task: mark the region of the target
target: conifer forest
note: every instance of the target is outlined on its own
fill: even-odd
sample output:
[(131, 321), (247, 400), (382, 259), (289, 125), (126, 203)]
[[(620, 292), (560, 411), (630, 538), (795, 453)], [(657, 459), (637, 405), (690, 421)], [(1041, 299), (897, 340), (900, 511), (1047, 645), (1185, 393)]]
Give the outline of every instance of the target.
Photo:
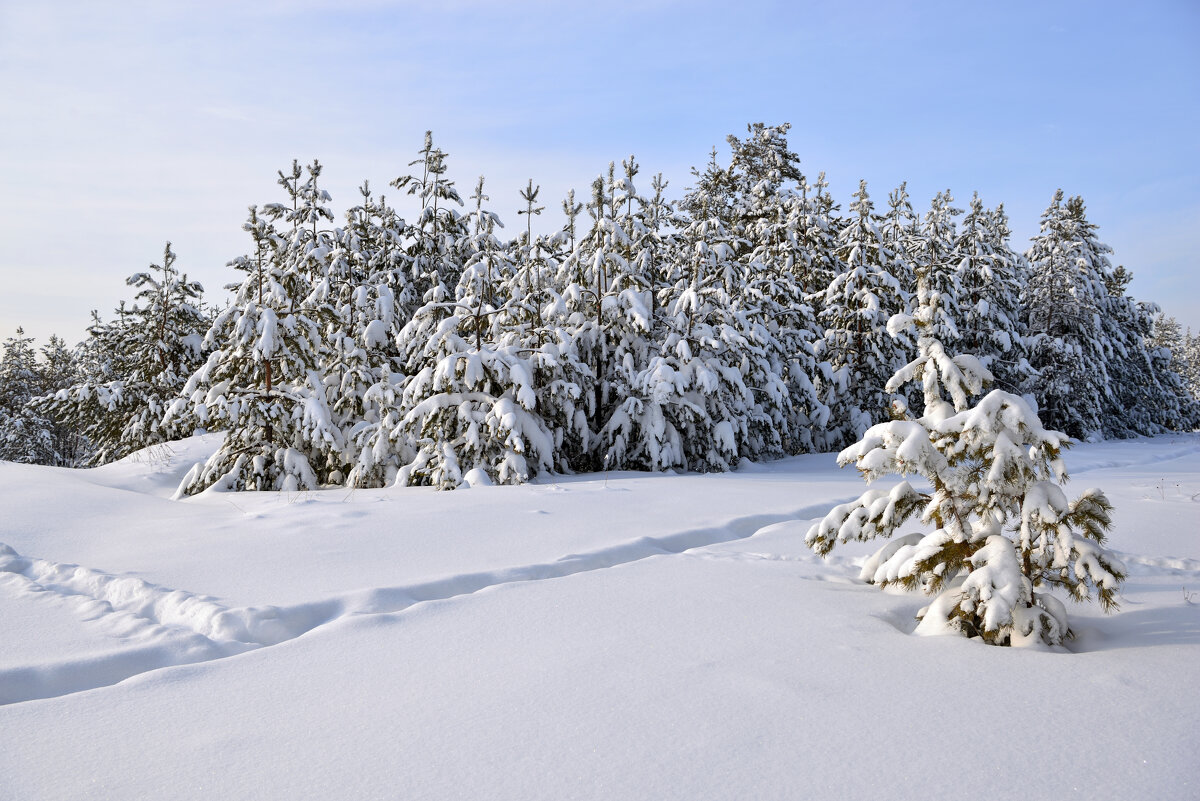
[[(1080, 198), (1054, 192), (1031, 243), (1013, 243), (1004, 206), (941, 192), (923, 207), (900, 187), (873, 196), (864, 181), (847, 201), (834, 199), (822, 174), (807, 176), (786, 141), (789, 125), (752, 124), (743, 137), (729, 136), (727, 160), (714, 153), (680, 193), (630, 157), (612, 163), (580, 195), (545, 199), (533, 179), (521, 191), (520, 219), (500, 225), (482, 176), (467, 189), (451, 177), (451, 161), (430, 135), (386, 193), (364, 183), (342, 218), (335, 216), (318, 161), (279, 172), (279, 196), (245, 214), (245, 252), (228, 263), (236, 280), (219, 296), (181, 274), (169, 242), (157, 263), (127, 279), (136, 296), (105, 318), (95, 315), (86, 340), (73, 349), (57, 338), (38, 352), (21, 330), (5, 343), (0, 369), (0, 459), (39, 464), (96, 465), (200, 431), (226, 431), (221, 448), (185, 476), (181, 495), (215, 487), (236, 490), (423, 485), (454, 489), (470, 479), (517, 484), (539, 474), (604, 470), (727, 472), (748, 461), (848, 448), (876, 423), (922, 415), (931, 401), (919, 384), (890, 381), (918, 356), (922, 335), (949, 354), (974, 356), (982, 384), (1027, 400), (1046, 428), (1088, 441), (1194, 429), (1200, 422), (1200, 338), (1127, 292), (1132, 273), (1116, 263)], [(421, 212), (406, 221), (388, 203), (387, 193), (413, 197)], [(921, 316), (921, 294), (937, 297), (936, 310)], [(559, 222), (545, 235), (535, 227), (557, 213)], [(921, 334), (902, 322), (923, 319)]]

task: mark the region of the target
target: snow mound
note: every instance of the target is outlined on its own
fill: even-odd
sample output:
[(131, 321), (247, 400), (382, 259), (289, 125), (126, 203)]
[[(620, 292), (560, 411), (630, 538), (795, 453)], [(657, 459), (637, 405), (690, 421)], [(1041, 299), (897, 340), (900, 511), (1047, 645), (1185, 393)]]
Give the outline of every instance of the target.
[(224, 439), (224, 433), (211, 433), (147, 447), (114, 462), (87, 470), (73, 471), (81, 478), (97, 485), (168, 498), (174, 494), (181, 480), (195, 464), (204, 462), (219, 448)]

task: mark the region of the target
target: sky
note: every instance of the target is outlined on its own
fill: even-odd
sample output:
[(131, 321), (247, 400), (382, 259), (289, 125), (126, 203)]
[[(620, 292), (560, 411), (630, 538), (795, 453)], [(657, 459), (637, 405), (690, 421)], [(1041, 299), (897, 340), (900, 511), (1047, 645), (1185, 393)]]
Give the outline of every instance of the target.
[(541, 230), (557, 228), (561, 200), (572, 187), (582, 194), (610, 162), (636, 155), (644, 183), (661, 171), (676, 198), (691, 184), (691, 170), (751, 122), (792, 123), (788, 141), (809, 177), (825, 170), (834, 197), (845, 206), (862, 178), (881, 208), (890, 190), (905, 180), (918, 212), (947, 187), (964, 208), (976, 190), (986, 205), (1006, 204), (1017, 250), (1025, 249), (1056, 189), (1083, 196), (1101, 238), (1134, 276), (1131, 292), (1200, 332), (1200, 3), (1190, 0), (1147, 2), (738, 2), (360, 2), (136, 2), (2, 0), (0, 9), (0, 339), (22, 326), (42, 344), (54, 332), (73, 344), (83, 338), (93, 308), (107, 319), (120, 300), (131, 298), (124, 278), (160, 261), (167, 239), (178, 255), (177, 267), (203, 284), (213, 302), (239, 274), (225, 265), (250, 247), (241, 226), (249, 206), (281, 200), (276, 171), (319, 158), (340, 219), (365, 179), (410, 218), (412, 210), (387, 182), (406, 173), (430, 128), (464, 197), (483, 173), (491, 203), (513, 236), (522, 225), (518, 192), (531, 177), (541, 188)]

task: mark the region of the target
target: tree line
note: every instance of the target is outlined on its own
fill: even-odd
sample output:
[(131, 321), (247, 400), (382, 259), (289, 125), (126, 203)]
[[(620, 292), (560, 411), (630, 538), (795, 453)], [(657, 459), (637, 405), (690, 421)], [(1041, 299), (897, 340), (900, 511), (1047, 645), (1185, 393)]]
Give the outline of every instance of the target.
[(744, 139), (730, 135), (727, 160), (714, 153), (680, 198), (671, 198), (661, 174), (645, 181), (634, 157), (610, 164), (582, 199), (569, 192), (557, 231), (535, 235), (532, 219), (546, 210), (532, 181), (521, 191), (520, 231), (506, 239), (480, 179), (465, 200), (448, 174), (447, 157), (428, 133), (417, 157), (390, 186), (416, 199), (417, 217), (408, 222), (366, 183), (339, 226), (317, 162), (279, 172), (280, 200), (247, 211), (247, 252), (229, 263), (241, 277), (218, 307), (204, 304), (201, 287), (178, 272), (170, 243), (160, 263), (128, 279), (138, 295), (106, 322), (95, 316), (87, 338), (75, 351), (53, 342), (40, 363), (22, 333), (6, 342), (0, 373), (0, 458), (42, 463), (97, 464), (200, 430), (227, 432), (220, 449), (187, 475), (180, 491), (420, 484), (451, 488), (468, 481), (521, 482), (540, 472), (613, 469), (718, 471), (752, 460), (847, 447), (874, 423), (924, 411), (921, 386), (889, 390), (888, 381), (917, 352), (915, 334), (888, 321), (917, 309), (917, 275), (942, 300), (930, 334), (950, 352), (975, 355), (997, 388), (1030, 399), (1046, 426), (1085, 440), (1193, 429), (1200, 421), (1200, 339), (1126, 293), (1131, 273), (1113, 265), (1081, 198), (1055, 194), (1027, 251), (1014, 251), (1004, 205), (988, 209), (976, 195), (960, 210), (947, 190), (917, 213), (903, 184), (876, 205), (863, 181), (844, 210), (832, 197), (823, 175), (805, 177), (785, 140), (789, 125), (753, 124)]

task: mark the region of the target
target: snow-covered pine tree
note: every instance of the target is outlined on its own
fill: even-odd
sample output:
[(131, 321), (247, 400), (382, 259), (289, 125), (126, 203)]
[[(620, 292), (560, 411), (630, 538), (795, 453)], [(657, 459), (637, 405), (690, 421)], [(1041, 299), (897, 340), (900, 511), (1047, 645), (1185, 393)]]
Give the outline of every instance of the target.
[(386, 434), (397, 422), (392, 417), (400, 392), (400, 353), (394, 339), (408, 320), (407, 314), (414, 302), (404, 243), (404, 222), (381, 196), (376, 199), (365, 181), (360, 189), (361, 203), (347, 211), (347, 227), (336, 231), (336, 244), (328, 263), (337, 322), (326, 338), (329, 350), (324, 366), (330, 407), (345, 444), (345, 459), (350, 471), (344, 476), (330, 474), (331, 483), (347, 482), (356, 487), (381, 487), (392, 481), (401, 459), (391, 448)]
[[(314, 489), (323, 483), (309, 457), (323, 452), (331, 440), (340, 450), (339, 432), (332, 422), (319, 369), (322, 355), (322, 319), (327, 300), (318, 297), (316, 315), (309, 304), (314, 291), (309, 266), (325, 258), (310, 245), (298, 213), (280, 213), (287, 207), (272, 206), (272, 216), (289, 216), (294, 226), (288, 235), (282, 234), (252, 206), (244, 228), (255, 243), (252, 255), (239, 257), (229, 264), (245, 274), (230, 304), (217, 315), (205, 337), (205, 346), (212, 349), (208, 359), (189, 379), (180, 396), (169, 408), (163, 423), (227, 431), (223, 445), (204, 463), (198, 463), (184, 478), (176, 495), (194, 494), (214, 485), (226, 490)], [(291, 174), (280, 173), (280, 183), (291, 196), (293, 212), (302, 210), (300, 173), (296, 167)]]
[(588, 255), (578, 221), (585, 204), (576, 201), (573, 189), (561, 205), (566, 221), (562, 229), (545, 244), (553, 251), (547, 258), (547, 281), (537, 294), (523, 296), (525, 282), (514, 276), (516, 286), (505, 289), (512, 314), (517, 314), (522, 307), (533, 307), (537, 312), (526, 314), (535, 325), (530, 330), (530, 363), (533, 370), (539, 414), (554, 436), (555, 469), (564, 472), (592, 469), (595, 465), (596, 429), (593, 423), (597, 382), (594, 352), (598, 334), (594, 299), (589, 298)]
[(576, 239), (576, 248), (563, 262), (559, 272), (560, 292), (546, 323), (564, 328), (561, 340), (570, 343), (571, 358), (582, 368), (573, 378), (584, 382), (578, 406), (586, 410), (589, 450), (570, 468), (578, 470), (598, 469), (613, 452), (618, 429), (608, 426), (615, 411), (623, 406), (640, 366), (637, 352), (650, 328), (650, 310), (645, 297), (633, 283), (628, 260), (631, 243), (618, 218), (616, 164), (610, 162), (607, 181), (602, 174), (593, 181), (590, 202), (584, 205), (591, 219), (590, 229)]
[(1193, 398), (1200, 402), (1200, 334), (1193, 335), (1189, 327), (1183, 334), (1181, 348), (1182, 356), (1180, 360), (1181, 366), (1180, 374), (1186, 387)]
[(813, 345), (819, 337), (816, 315), (805, 288), (814, 267), (828, 257), (814, 250), (804, 234), (821, 238), (821, 232), (804, 230), (814, 224), (814, 209), (796, 189), (807, 186), (794, 155), (786, 147), (787, 125), (774, 127), (754, 126), (746, 143), (731, 139), (734, 151), (731, 169), (738, 187), (736, 216), (749, 246), (744, 282), (733, 294), (747, 324), (742, 336), (745, 343), (741, 371), (754, 396), (742, 455), (754, 459), (814, 450), (829, 410), (818, 398), (814, 378), (819, 373)]
[(44, 376), (37, 363), (32, 337), (26, 336), (23, 329), (18, 327), (14, 336), (5, 341), (0, 359), (0, 460), (26, 464), (61, 464), (64, 460), (55, 448), (54, 423), (48, 414), (30, 401), (46, 392)]
[(753, 399), (739, 369), (747, 344), (744, 333), (749, 323), (734, 307), (732, 276), (738, 271), (726, 263), (734, 258), (728, 234), (718, 217), (694, 221), (680, 236), (682, 252), (690, 254), (687, 272), (669, 296), (660, 297), (664, 312), (664, 339), (643, 370), (636, 375), (631, 394), (611, 417), (606, 432), (612, 464), (660, 471), (674, 467), (702, 471), (727, 470), (736, 465), (746, 435)]
[(653, 457), (655, 432), (639, 411), (647, 398), (643, 380), (655, 345), (651, 339), (658, 300), (653, 293), (661, 268), (649, 254), (663, 245), (646, 214), (652, 206), (637, 191), (634, 182), (641, 168), (632, 155), (622, 162), (622, 176), (617, 177), (614, 162), (609, 165), (607, 180), (598, 179), (593, 185), (592, 201), (587, 210), (594, 220), (591, 232), (581, 244), (586, 280), (596, 288), (592, 296), (596, 304), (596, 324), (589, 362), (594, 365), (596, 379), (593, 392), (593, 465), (639, 469), (655, 469)]
[(805, 260), (797, 269), (797, 277), (806, 301), (813, 306), (818, 315), (822, 308), (825, 292), (841, 269), (836, 254), (839, 224), (835, 217), (839, 208), (829, 192), (824, 172), (820, 172), (815, 182), (810, 184), (806, 178), (802, 176), (799, 186), (801, 196), (798, 217), (794, 218), (795, 233)]
[(727, 229), (734, 224), (736, 184), (736, 179), (731, 171), (720, 166), (718, 159), (718, 152), (715, 147), (711, 150), (709, 160), (703, 171), (693, 167), (691, 171), (695, 185), (686, 192), (680, 202), (680, 211), (689, 219), (718, 219)]
[(960, 258), (956, 248), (957, 234), (955, 218), (963, 212), (952, 206), (953, 200), (950, 190), (938, 193), (932, 201), (930, 209), (924, 216), (917, 239), (908, 248), (912, 271), (917, 280), (917, 295), (912, 305), (914, 309), (919, 305), (921, 292), (937, 294), (938, 300), (929, 325), (933, 326), (932, 334), (947, 348), (956, 351), (961, 337), (957, 325), (960, 314), (958, 301), (959, 285), (956, 269)]
[[(520, 192), (520, 196), (525, 202), (525, 208), (518, 210), (517, 214), (526, 218), (526, 231), (519, 261), (530, 293), (538, 292), (546, 281), (544, 274), (546, 266), (545, 251), (534, 240), (532, 228), (533, 217), (541, 215), (545, 208), (537, 205), (540, 186), (535, 186), (530, 178), (527, 187)], [(480, 192), (482, 185), (482, 175), (480, 181)]]
[[(926, 292), (936, 292), (940, 299), (934, 320), (935, 336), (949, 349), (957, 353), (960, 337), (957, 322), (960, 313), (957, 299), (959, 294), (956, 246), (956, 218), (962, 211), (952, 207), (953, 200), (950, 191), (940, 192), (932, 199), (929, 210), (909, 234), (901, 238), (899, 250), (903, 255), (898, 265), (894, 255), (892, 271), (904, 285), (905, 280), (911, 281), (906, 292), (905, 308), (914, 314), (918, 303), (917, 283), (924, 283)], [(924, 399), (919, 387), (901, 389), (908, 404), (914, 408), (919, 408)]]
[(675, 426), (681, 432), (686, 468), (700, 471), (731, 470), (740, 458), (771, 458), (781, 453), (791, 413), (783, 346), (764, 325), (761, 306), (748, 310), (746, 304), (760, 299), (746, 294), (748, 270), (737, 253), (746, 249), (747, 241), (731, 235), (717, 218), (696, 220), (681, 233), (683, 252), (688, 255), (685, 277), (676, 287), (674, 302), (668, 307), (669, 323), (661, 352), (669, 361), (651, 365), (650, 373), (661, 386), (667, 367), (675, 368), (665, 376), (675, 388)]
[(1178, 408), (1178, 421), (1171, 420), (1161, 415), (1158, 422), (1169, 430), (1192, 431), (1200, 428), (1200, 400), (1191, 392), (1185, 376), (1189, 367), (1186, 361), (1186, 353), (1177, 322), (1173, 346), (1162, 346), (1160, 337), (1164, 334), (1159, 327), (1160, 320), (1165, 327), (1169, 319), (1158, 310), (1155, 315), (1150, 338), (1145, 343), (1148, 351), (1152, 370), (1162, 391), (1167, 410)]
[(353, 337), (347, 335), (337, 308), (337, 289), (331, 261), (341, 233), (320, 226), (334, 221), (330, 194), (319, 186), (322, 166), (316, 159), (302, 170), (294, 160), (290, 177), (281, 172), (279, 183), (288, 194), (291, 208), (278, 204), (267, 205), (266, 212), (270, 218), (292, 223), (279, 254), (283, 272), (297, 275), (308, 291), (300, 303), (306, 317), (317, 325), (317, 337), (309, 343), (315, 356), (307, 372), (309, 381), (293, 390), (303, 402), (303, 410), (293, 447), (304, 456), (321, 484), (343, 482), (353, 455), (345, 440), (345, 430), (332, 411), (332, 405), (338, 398), (338, 382), (346, 371), (342, 361), (348, 344), (352, 347)]
[[(500, 286), (495, 289), (501, 305), (505, 305), (508, 312), (515, 315), (506, 325), (520, 330), (527, 343), (541, 343), (547, 341), (550, 335), (543, 319), (542, 308), (549, 298), (557, 297), (557, 283), (563, 260), (568, 257), (574, 244), (573, 216), (570, 237), (560, 233), (553, 236), (534, 235), (532, 221), (534, 216), (540, 216), (545, 208), (537, 205), (540, 189), (531, 179), (519, 194), (525, 205), (517, 214), (526, 218), (525, 234), (503, 245), (508, 252), (505, 258), (512, 266), (506, 273)], [(481, 212), (479, 206), (476, 213), (477, 218), (483, 213), (492, 227), (503, 227), (498, 218), (490, 212)], [(582, 206), (574, 203), (572, 190), (570, 203), (576, 206), (574, 213), (578, 213)], [(482, 176), (480, 187), (472, 198), (476, 198), (482, 190)]]
[(874, 208), (867, 191), (866, 182), (862, 181), (849, 210), (851, 214), (839, 231), (836, 254), (842, 268), (825, 293), (819, 317), (826, 329), (816, 357), (829, 362), (831, 373), (821, 380), (830, 385), (821, 390), (833, 410), (830, 426), (830, 445), (842, 445), (855, 439), (891, 407), (891, 398), (885, 387), (889, 378), (903, 361), (903, 343), (887, 334), (887, 320), (904, 309), (904, 297), (899, 281), (891, 272), (889, 252), (879, 234)]
[(131, 326), (129, 305), (127, 301), (121, 299), (115, 309), (113, 319), (104, 321), (96, 310), (91, 311), (92, 324), (87, 327), (87, 336), (78, 346), (80, 379), (74, 383), (110, 381), (131, 371), (128, 355), (122, 345), (126, 330)]
[[(664, 193), (666, 185), (659, 174), (651, 180), (654, 196), (647, 198), (639, 194), (633, 184), (640, 168), (632, 155), (622, 162), (623, 176), (613, 184), (613, 199), (617, 214), (613, 221), (613, 243), (619, 251), (619, 258), (613, 261), (614, 277), (609, 296), (603, 304), (608, 366), (604, 377), (613, 410), (600, 436), (608, 439), (604, 447), (612, 465), (620, 464), (617, 453), (648, 453), (654, 446), (642, 442), (629, 448), (630, 440), (619, 442), (623, 435), (614, 437), (618, 422), (622, 428), (628, 425), (626, 414), (632, 406), (647, 401), (645, 384), (646, 370), (667, 337), (668, 302), (677, 244), (666, 225), (676, 216)], [(648, 469), (650, 464), (633, 460), (624, 466)], [(644, 436), (649, 431), (639, 429)]]
[(991, 377), (978, 359), (970, 355), (950, 356), (936, 336), (941, 296), (918, 276), (919, 301), (915, 318), (899, 315), (889, 322), (891, 331), (916, 328), (918, 357), (895, 374), (887, 388), (894, 392), (902, 382), (917, 381), (923, 388), (925, 415), (917, 420), (905, 417), (871, 427), (859, 442), (839, 453), (839, 465), (854, 463), (868, 483), (889, 474), (919, 475), (930, 483), (932, 491), (917, 491), (905, 480), (890, 490), (870, 489), (855, 502), (839, 505), (807, 532), (806, 543), (823, 556), (840, 542), (892, 537), (908, 519), (917, 516), (934, 531), (895, 537), (864, 564), (860, 578), (884, 586), (895, 584), (937, 596), (921, 613), (917, 634), (957, 633), (996, 645), (1060, 644), (1071, 636), (1065, 607), (1050, 591), (1061, 586), (1076, 601), (1090, 597), (1093, 588), (1106, 612), (1114, 609), (1125, 568), (1103, 545), (1112, 507), (1100, 490), (1090, 489), (1070, 503), (1060, 485), (1067, 479), (1060, 452), (1071, 443), (1065, 435), (1044, 428), (1033, 410), (1022, 398), (996, 389), (970, 408), (969, 401)]
[[(744, 141), (730, 134), (726, 139), (731, 149), (731, 166), (726, 172), (732, 182), (733, 194), (732, 199), (733, 222), (752, 220), (756, 216), (754, 203), (747, 201), (752, 195), (762, 199), (779, 194), (788, 186), (798, 184), (803, 178), (799, 168), (799, 157), (788, 149), (787, 134), (791, 127), (789, 123), (772, 126), (760, 122), (747, 125), (748, 136)], [(769, 209), (769, 204), (765, 204), (763, 210)]]
[(1194, 387), (1189, 384), (1189, 376), (1197, 372), (1191, 361), (1199, 354), (1189, 353), (1187, 336), (1173, 317), (1157, 312), (1154, 318), (1151, 335), (1147, 343), (1153, 370), (1165, 395), (1172, 399), (1167, 405), (1178, 407), (1179, 421), (1173, 430), (1194, 430), (1200, 427), (1200, 400)]
[(888, 210), (881, 219), (879, 229), (882, 240), (889, 251), (893, 264), (892, 270), (909, 300), (907, 309), (910, 313), (915, 310), (916, 296), (916, 276), (914, 265), (916, 254), (921, 244), (921, 231), (920, 222), (914, 212), (907, 191), (907, 182), (903, 182), (888, 195)]
[(1101, 319), (1101, 328), (1107, 341), (1111, 343), (1108, 355), (1108, 370), (1113, 382), (1110, 392), (1117, 404), (1108, 410), (1104, 418), (1104, 433), (1107, 438), (1147, 435), (1190, 429), (1195, 425), (1196, 413), (1171, 363), (1170, 350), (1160, 351), (1152, 341), (1156, 317), (1162, 316), (1158, 305), (1136, 301), (1125, 293), (1132, 276), (1126, 268), (1118, 266), (1106, 278), (1106, 310)]
[(1105, 409), (1110, 400), (1107, 354), (1110, 348), (1101, 329), (1101, 318), (1106, 306), (1105, 276), (1112, 271), (1106, 255), (1111, 249), (1095, 240), (1096, 227), (1087, 221), (1082, 198), (1072, 197), (1063, 205), (1063, 191), (1059, 189), (1042, 217), (1040, 231), (1025, 255), (1030, 265), (1029, 278), (1022, 291), (1023, 321), (1029, 334), (1030, 362), (1037, 374), (1029, 384), (1045, 424), (1082, 440), (1102, 437)]
[[(79, 347), (69, 348), (61, 337), (52, 334), (46, 345), (41, 348), (41, 359), (39, 363), (43, 378), (42, 390), (45, 394), (31, 403), (39, 404), (46, 403), (60, 391), (81, 382), (84, 378)], [(58, 464), (71, 467), (77, 467), (89, 463), (92, 457), (92, 446), (86, 437), (68, 421), (59, 419), (51, 413), (50, 417), (53, 424), (51, 431)]]
[(651, 179), (653, 195), (643, 199), (642, 213), (633, 227), (633, 273), (638, 276), (640, 285), (646, 288), (650, 310), (651, 328), (648, 337), (651, 348), (663, 341), (662, 323), (666, 315), (659, 303), (659, 295), (673, 286), (680, 273), (677, 235), (674, 226), (681, 220), (673, 203), (666, 196), (667, 183), (660, 172)]
[[(419, 167), (418, 172), (397, 177), (390, 184), (416, 198), (420, 204), (416, 222), (408, 226), (386, 204), (379, 210), (383, 239), (387, 244), (386, 272), (401, 271), (389, 280), (402, 288), (386, 345), (392, 362), (365, 396), (373, 406), (365, 424), (351, 429), (350, 440), (356, 455), (348, 478), (357, 486), (375, 486), (379, 481), (409, 483), (409, 474), (400, 475), (401, 468), (412, 463), (416, 450), (404, 417), (411, 409), (405, 400), (404, 387), (434, 354), (423, 350), (434, 343), (418, 341), (421, 334), (432, 337), (441, 323), (451, 316), (456, 306), (455, 291), (463, 270), (464, 255), (460, 250), (471, 234), (463, 217), (452, 207), (464, 205), (453, 181), (447, 177), (447, 154), (433, 144), (432, 131), (426, 131), (422, 149), (408, 167)], [(371, 334), (382, 332), (377, 325)]]
[(987, 211), (976, 193), (962, 222), (955, 245), (959, 290), (959, 313), (958, 328), (961, 338), (959, 346), (963, 352), (976, 355), (992, 374), (997, 388), (1016, 393), (1021, 392), (1033, 375), (1027, 360), (1025, 342), (1020, 320), (1020, 288), (1025, 281), (1026, 267), (1024, 260), (1010, 249), (1008, 221), (1002, 205)]
[(482, 480), (481, 470), (491, 482), (520, 483), (553, 465), (553, 438), (537, 414), (537, 397), (529, 364), (520, 345), (501, 345), (503, 320), (514, 317), (500, 313), (498, 290), (512, 267), (494, 233), (497, 218), (483, 207), (482, 179), (476, 191), (475, 229), (468, 243), (461, 243), (455, 251), (467, 255), (453, 301), (431, 301), (422, 308), (399, 336), (408, 375), (401, 404), (405, 412), (391, 436), (396, 441), (410, 443), (415, 456), (397, 472), (397, 484), (430, 485), (446, 490)]
[(391, 185), (417, 197), (421, 205), (417, 221), (409, 230), (411, 275), (416, 295), (421, 303), (452, 301), (462, 267), (461, 261), (453, 256), (453, 248), (468, 232), (461, 215), (450, 205), (464, 206), (453, 182), (446, 177), (448, 154), (433, 145), (432, 132), (427, 130), (419, 157), (408, 166), (419, 166), (421, 175), (404, 175), (392, 180)]
[(1177, 320), (1172, 316), (1166, 314), (1160, 310), (1154, 316), (1148, 345), (1155, 350), (1165, 349), (1171, 352), (1171, 360), (1181, 378), (1186, 375), (1186, 350), (1184, 341), (1185, 333)]
[(86, 379), (61, 390), (41, 404), (47, 412), (87, 437), (93, 449), (91, 464), (102, 464), (121, 458), (137, 450), (168, 441), (177, 434), (188, 435), (190, 431), (171, 432), (160, 424), (169, 405), (178, 395), (189, 377), (204, 362), (203, 336), (210, 321), (200, 309), (203, 287), (197, 282), (190, 281), (174, 267), (177, 257), (167, 242), (161, 264), (151, 264), (148, 272), (133, 274), (125, 283), (139, 290), (130, 308), (122, 303), (113, 322), (106, 324), (98, 322), (89, 329), (90, 347), (96, 355), (98, 369)]
[[(824, 451), (843, 445), (842, 432), (833, 420), (833, 408), (837, 405), (840, 395), (824, 346), (825, 326), (820, 321), (825, 307), (826, 291), (842, 268), (836, 254), (839, 224), (836, 218), (838, 207), (829, 192), (825, 175), (822, 171), (813, 183), (802, 177), (800, 183), (800, 201), (792, 218), (803, 261), (796, 270), (796, 280), (800, 288), (802, 301), (811, 308), (815, 320), (811, 347), (814, 361), (811, 376), (817, 401), (810, 414), (811, 450)], [(803, 403), (793, 403), (793, 412), (803, 412)], [(803, 431), (803, 422), (799, 420), (794, 432)], [(805, 445), (801, 442), (796, 450), (803, 450)]]

